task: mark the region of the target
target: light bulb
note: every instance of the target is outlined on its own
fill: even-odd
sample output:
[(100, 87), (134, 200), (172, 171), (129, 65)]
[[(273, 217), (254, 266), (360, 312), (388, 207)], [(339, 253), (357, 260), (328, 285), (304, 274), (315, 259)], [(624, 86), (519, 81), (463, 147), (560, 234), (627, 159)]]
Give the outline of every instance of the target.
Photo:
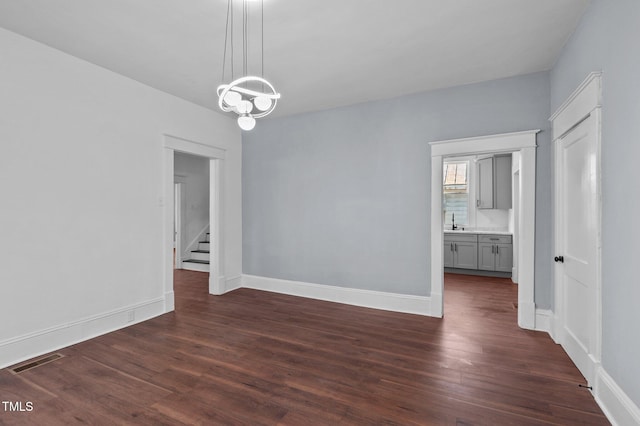
[(246, 114), (242, 114), (244, 115), (239, 116), (237, 120), (239, 127), (243, 130), (247, 131), (252, 130), (255, 126), (256, 122), (254, 118), (250, 115)]
[(225, 95), (224, 98), (224, 102), (228, 105), (232, 107), (235, 107), (242, 99), (242, 97), (240, 93), (233, 91), (229, 90)]
[(237, 110), (239, 114), (246, 114), (250, 113), (253, 109), (253, 103), (247, 100), (241, 100), (237, 105)]
[(259, 96), (254, 99), (254, 103), (257, 109), (261, 111), (266, 111), (271, 107), (272, 103), (271, 99), (265, 96)]

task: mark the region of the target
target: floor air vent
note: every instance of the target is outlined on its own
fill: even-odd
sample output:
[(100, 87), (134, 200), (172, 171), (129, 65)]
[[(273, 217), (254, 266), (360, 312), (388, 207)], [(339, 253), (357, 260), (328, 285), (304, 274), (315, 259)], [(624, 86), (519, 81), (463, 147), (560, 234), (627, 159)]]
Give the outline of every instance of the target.
[(18, 374), (23, 372), (54, 361), (63, 357), (63, 355), (58, 353), (54, 353), (56, 354), (49, 355), (26, 363), (10, 369), (14, 374)]

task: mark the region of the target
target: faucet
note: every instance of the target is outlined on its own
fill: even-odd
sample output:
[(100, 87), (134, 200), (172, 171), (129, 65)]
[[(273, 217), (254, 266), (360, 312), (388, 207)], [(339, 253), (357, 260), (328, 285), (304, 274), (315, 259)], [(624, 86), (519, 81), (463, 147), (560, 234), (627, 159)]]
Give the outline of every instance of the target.
[(456, 214), (452, 213), (452, 228), (450, 229), (455, 230), (459, 227), (455, 224), (455, 215)]

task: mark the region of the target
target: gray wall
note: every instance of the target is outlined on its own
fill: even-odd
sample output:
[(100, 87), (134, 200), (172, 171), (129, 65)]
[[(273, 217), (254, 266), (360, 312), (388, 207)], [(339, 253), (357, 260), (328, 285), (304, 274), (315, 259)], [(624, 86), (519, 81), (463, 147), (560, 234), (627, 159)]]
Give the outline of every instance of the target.
[(640, 2), (636, 0), (593, 0), (578, 28), (566, 46), (551, 74), (552, 111), (556, 109), (575, 89), (591, 71), (603, 70), (603, 92), (602, 163), (602, 237), (603, 241), (602, 256), (603, 340), (602, 362), (605, 369), (636, 404), (640, 406), (640, 335), (637, 328), (640, 323), (640, 288), (635, 258), (640, 252), (640, 193), (638, 189), (637, 164), (640, 154), (640, 53), (637, 45), (640, 38)]
[(536, 302), (541, 308), (551, 307), (551, 161), (549, 127), (549, 75), (545, 72), (523, 76), (428, 92), (416, 95), (282, 118), (259, 121), (255, 130), (243, 134), (243, 272), (248, 274), (338, 286), (415, 295), (429, 295), (430, 251), (430, 205), (430, 141), (543, 128), (538, 138), (538, 156), (536, 262)]

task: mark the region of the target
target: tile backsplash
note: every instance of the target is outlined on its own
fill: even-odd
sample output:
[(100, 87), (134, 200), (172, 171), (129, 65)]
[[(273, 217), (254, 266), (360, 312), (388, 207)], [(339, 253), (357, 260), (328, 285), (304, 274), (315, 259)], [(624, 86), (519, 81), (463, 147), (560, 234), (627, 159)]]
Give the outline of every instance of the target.
[(476, 224), (475, 228), (478, 230), (487, 230), (506, 231), (510, 228), (509, 220), (510, 216), (509, 214), (510, 210), (486, 209), (476, 209)]

